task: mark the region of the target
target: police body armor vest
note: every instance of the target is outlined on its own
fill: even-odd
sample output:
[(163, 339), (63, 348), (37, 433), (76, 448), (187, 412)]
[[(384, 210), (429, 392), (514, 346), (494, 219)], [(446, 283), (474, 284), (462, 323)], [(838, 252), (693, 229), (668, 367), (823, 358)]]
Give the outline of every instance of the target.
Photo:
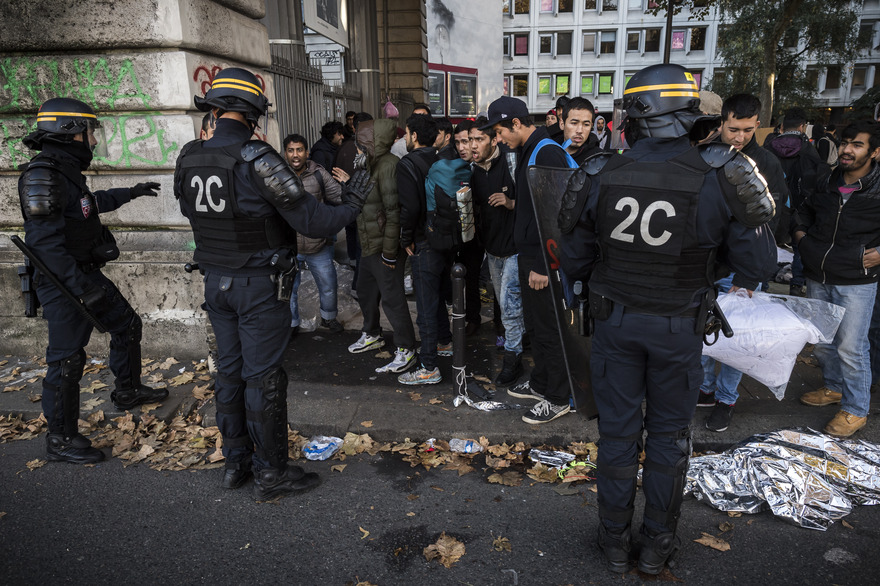
[[(46, 189), (56, 190), (60, 193), (67, 192), (68, 198), (64, 209), (46, 210), (49, 215), (56, 213), (64, 217), (63, 233), (65, 240), (65, 250), (80, 264), (99, 264), (118, 258), (119, 251), (112, 233), (100, 223), (99, 210), (94, 195), (88, 188), (80, 170), (53, 158), (39, 154), (23, 170), (32, 181), (25, 181), (20, 197), (23, 214), (27, 220), (28, 197), (44, 195)], [(63, 178), (68, 179), (77, 189), (72, 193)]]
[(590, 290), (640, 313), (669, 316), (681, 314), (696, 305), (695, 294), (713, 285), (715, 249), (698, 248), (696, 221), (700, 193), (706, 174), (713, 169), (703, 161), (695, 148), (667, 162), (645, 162), (629, 160), (622, 156), (613, 158), (602, 171), (598, 210), (600, 260), (597, 264), (590, 282)]
[(243, 267), (252, 255), (260, 251), (281, 248), (296, 249), (296, 232), (274, 209), (270, 215), (256, 217), (244, 215), (239, 208), (235, 193), (234, 166), (245, 162), (241, 155), (241, 145), (218, 148), (204, 148), (202, 141), (196, 141), (184, 147), (179, 163), (181, 173), (180, 184), (182, 202), (187, 208), (194, 235), (196, 250), (193, 257), (196, 262), (236, 269)]

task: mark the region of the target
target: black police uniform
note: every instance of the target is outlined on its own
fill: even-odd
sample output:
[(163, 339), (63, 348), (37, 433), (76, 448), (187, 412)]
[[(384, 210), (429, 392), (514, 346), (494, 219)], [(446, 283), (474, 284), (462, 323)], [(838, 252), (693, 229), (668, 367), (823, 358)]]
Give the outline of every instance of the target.
[(298, 196), (289, 197), (268, 185), (278, 186), (272, 170), (285, 169), (288, 176), (294, 175), (280, 156), (266, 142), (250, 141), (251, 131), (244, 123), (221, 117), (211, 140), (191, 142), (182, 149), (175, 173), (175, 195), (179, 198), (181, 210), (192, 224), (196, 246), (194, 257), (204, 274), (206, 308), (216, 336), (218, 356), (215, 388), (218, 426), (223, 437), (223, 452), (229, 468), (252, 466), (255, 473), (268, 468), (282, 473), (287, 466), (287, 375), (280, 365), (290, 336), (290, 302), (277, 300), (276, 269), (270, 264), (274, 255), (295, 256), (296, 231), (314, 236), (333, 235), (355, 219), (359, 209), (346, 205), (331, 207), (320, 203), (300, 188)]
[(591, 158), (576, 171), (563, 202), (560, 218), (563, 271), (571, 277), (589, 283), (591, 313), (596, 319), (590, 360), (594, 395), (599, 412), (599, 513), (603, 529), (625, 533), (628, 544), (643, 429), (647, 430), (643, 482), (645, 501), (643, 541), (665, 536), (658, 571), (668, 556), (678, 519), (691, 444), (690, 422), (694, 414), (702, 375), (700, 362), (706, 294), (711, 291), (722, 264), (735, 272), (734, 286), (754, 290), (776, 263), (772, 235), (767, 226), (749, 227), (731, 217), (750, 218), (734, 184), (752, 185), (751, 198), (763, 204), (766, 219), (773, 215), (768, 192), (749, 161), (722, 144), (691, 148), (687, 136), (671, 139), (643, 137), (624, 156), (604, 154)]
[[(115, 210), (132, 199), (132, 190), (127, 188), (90, 192), (82, 172), (91, 164), (92, 152), (85, 142), (52, 143), (47, 141), (21, 174), (18, 185), (27, 244), (74, 296), (88, 300), (87, 306), (111, 334), (109, 366), (116, 379), (112, 398), (118, 407), (127, 408), (151, 400), (161, 400), (167, 396), (167, 390), (147, 388), (140, 383), (142, 321), (117, 288), (100, 270), (106, 262), (118, 257), (119, 252), (112, 233), (100, 223), (99, 213)], [(83, 374), (86, 357), (85, 349), (94, 327), (50, 281), (37, 272), (35, 276), (37, 296), (43, 307), (43, 317), (48, 321), (49, 339), (46, 355), (48, 368), (43, 384), (42, 404), (50, 434), (61, 433), (68, 437), (76, 435), (79, 410), (79, 381)]]

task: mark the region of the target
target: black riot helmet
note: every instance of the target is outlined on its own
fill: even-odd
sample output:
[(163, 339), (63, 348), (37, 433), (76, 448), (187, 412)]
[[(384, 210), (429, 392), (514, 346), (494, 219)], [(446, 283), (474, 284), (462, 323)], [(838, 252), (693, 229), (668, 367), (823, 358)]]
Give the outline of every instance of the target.
[(700, 115), (699, 108), (699, 88), (692, 74), (679, 65), (673, 64), (659, 64), (644, 68), (632, 76), (625, 88), (622, 106), (626, 113), (627, 127), (640, 136), (649, 136), (663, 138), (675, 138), (686, 135)]
[(255, 127), (260, 117), (266, 114), (269, 104), (258, 79), (255, 75), (245, 69), (232, 67), (221, 70), (214, 78), (210, 88), (204, 97), (194, 96), (195, 107), (202, 111), (209, 111), (216, 107), (224, 111), (241, 112), (251, 125)]
[[(78, 100), (70, 98), (52, 98), (43, 103), (37, 115), (37, 130), (26, 136), (22, 141), (26, 146), (34, 150), (41, 150), (44, 142), (51, 142), (65, 144), (73, 142), (75, 136), (86, 133), (91, 129), (100, 127), (95, 111), (88, 105)], [(84, 143), (88, 146), (88, 139), (84, 136)]]

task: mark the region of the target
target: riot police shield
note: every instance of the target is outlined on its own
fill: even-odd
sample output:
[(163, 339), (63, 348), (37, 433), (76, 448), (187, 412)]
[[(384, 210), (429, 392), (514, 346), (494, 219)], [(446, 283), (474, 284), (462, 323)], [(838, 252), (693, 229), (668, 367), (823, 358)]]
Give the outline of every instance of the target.
[(591, 419), (598, 414), (592, 392), (589, 361), (591, 340), (579, 333), (580, 319), (576, 301), (572, 289), (573, 283), (569, 282), (560, 267), (558, 242), (561, 234), (557, 221), (562, 198), (574, 169), (547, 168), (532, 166), (528, 168), (528, 177), (542, 250), (549, 273), (549, 283), (563, 355), (563, 359), (577, 412)]

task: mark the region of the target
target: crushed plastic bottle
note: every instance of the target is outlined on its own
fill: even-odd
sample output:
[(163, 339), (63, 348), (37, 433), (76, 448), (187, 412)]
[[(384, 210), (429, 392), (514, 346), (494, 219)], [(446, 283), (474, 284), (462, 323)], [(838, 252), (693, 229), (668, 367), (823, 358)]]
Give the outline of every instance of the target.
[(425, 443), (426, 446), (425, 451), (428, 452), (432, 452), (436, 450), (435, 443), (436, 439), (434, 438), (429, 438)]
[(532, 461), (542, 463), (551, 467), (559, 468), (576, 459), (575, 454), (559, 451), (548, 451), (535, 449), (531, 449), (529, 453), (529, 457)]
[(454, 452), (465, 453), (478, 453), (483, 451), (483, 446), (474, 440), (455, 438), (449, 441), (450, 450)]
[(342, 439), (337, 437), (319, 436), (313, 436), (310, 440), (303, 448), (303, 452), (307, 460), (319, 461), (328, 459), (339, 450), (343, 443)]

